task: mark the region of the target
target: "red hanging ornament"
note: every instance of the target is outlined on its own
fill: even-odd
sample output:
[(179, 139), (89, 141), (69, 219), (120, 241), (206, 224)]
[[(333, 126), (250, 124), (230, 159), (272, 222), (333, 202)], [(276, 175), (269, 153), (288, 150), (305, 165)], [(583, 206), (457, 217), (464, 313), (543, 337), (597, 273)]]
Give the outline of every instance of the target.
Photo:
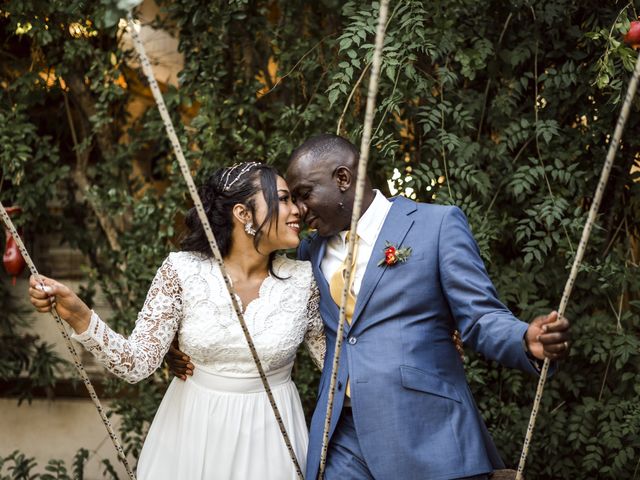
[[(15, 287), (16, 281), (16, 277), (22, 273), (26, 265), (26, 263), (20, 252), (15, 240), (11, 235), (8, 229), (5, 228), (6, 236), (5, 249), (3, 257), (3, 264), (6, 272), (12, 276), (12, 283)], [(20, 213), (21, 209), (14, 206), (14, 207), (5, 208), (9, 216), (13, 216)], [(19, 234), (22, 235), (22, 234), (19, 230)]]
[(636, 20), (631, 22), (629, 30), (624, 37), (624, 41), (634, 49), (640, 49), (640, 20)]

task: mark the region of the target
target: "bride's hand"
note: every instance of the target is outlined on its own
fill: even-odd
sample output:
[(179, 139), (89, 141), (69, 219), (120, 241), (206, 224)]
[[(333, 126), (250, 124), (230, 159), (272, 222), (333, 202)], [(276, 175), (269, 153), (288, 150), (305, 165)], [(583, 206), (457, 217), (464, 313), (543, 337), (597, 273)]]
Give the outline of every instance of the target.
[(39, 312), (49, 312), (53, 306), (60, 317), (64, 320), (74, 329), (76, 333), (82, 333), (88, 328), (91, 317), (91, 311), (83, 301), (71, 290), (67, 286), (52, 279), (40, 275), (38, 282), (34, 276), (30, 276), (29, 289), (30, 301)]

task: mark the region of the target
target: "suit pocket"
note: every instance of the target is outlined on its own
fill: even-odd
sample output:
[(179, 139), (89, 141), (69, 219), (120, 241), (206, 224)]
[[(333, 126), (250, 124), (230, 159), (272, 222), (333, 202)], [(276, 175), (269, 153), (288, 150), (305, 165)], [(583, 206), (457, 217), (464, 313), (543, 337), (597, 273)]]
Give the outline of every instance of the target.
[(435, 375), (428, 373), (416, 368), (408, 366), (400, 366), (401, 380), (403, 387), (408, 389), (415, 390), (434, 395), (453, 400), (461, 404), (462, 402), (455, 386)]

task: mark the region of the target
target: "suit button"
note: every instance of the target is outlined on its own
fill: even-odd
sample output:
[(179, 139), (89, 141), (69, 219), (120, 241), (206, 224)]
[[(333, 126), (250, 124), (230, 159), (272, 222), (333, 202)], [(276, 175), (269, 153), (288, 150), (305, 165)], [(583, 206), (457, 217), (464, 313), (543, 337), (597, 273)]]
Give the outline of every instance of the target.
[(349, 344), (354, 345), (357, 343), (357, 338), (353, 336), (349, 338), (348, 341)]
[(342, 382), (338, 381), (337, 385), (337, 389), (340, 391), (342, 388)]

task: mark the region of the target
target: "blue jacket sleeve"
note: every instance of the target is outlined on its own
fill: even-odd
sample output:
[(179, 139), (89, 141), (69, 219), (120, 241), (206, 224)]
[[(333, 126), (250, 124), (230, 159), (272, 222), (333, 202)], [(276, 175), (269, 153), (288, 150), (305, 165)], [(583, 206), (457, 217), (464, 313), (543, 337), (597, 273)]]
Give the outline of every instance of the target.
[(438, 245), (439, 251), (439, 265), (442, 288), (457, 326), (460, 331), (464, 343), (491, 360), (495, 360), (508, 367), (521, 369), (533, 373), (538, 373), (524, 350), (523, 339), (529, 325), (517, 319), (498, 298), (497, 292), (487, 273), (476, 243), (472, 235), (465, 216), (458, 207), (452, 207), (445, 213), (441, 226)]

